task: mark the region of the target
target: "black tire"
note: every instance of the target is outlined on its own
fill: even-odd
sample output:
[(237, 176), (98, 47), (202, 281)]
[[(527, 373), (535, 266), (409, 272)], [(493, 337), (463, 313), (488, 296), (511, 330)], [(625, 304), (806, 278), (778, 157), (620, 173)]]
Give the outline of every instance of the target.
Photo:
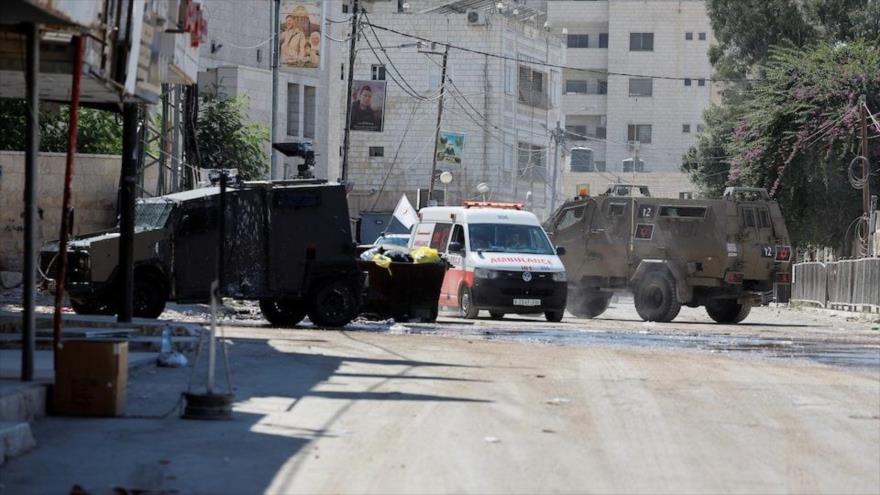
[(645, 321), (668, 322), (673, 320), (679, 313), (681, 306), (676, 297), (675, 284), (671, 277), (665, 273), (653, 273), (646, 276), (640, 284), (636, 287), (634, 295), (635, 306), (638, 314)]
[(132, 312), (133, 316), (143, 318), (157, 318), (161, 315), (165, 308), (167, 296), (166, 284), (156, 276), (148, 274), (135, 274), (132, 307)]
[(564, 316), (564, 310), (560, 310), (556, 311), (545, 311), (545, 317), (548, 322), (556, 323), (561, 322)]
[(337, 280), (325, 284), (315, 290), (312, 296), (308, 314), (309, 318), (316, 326), (325, 327), (342, 327), (349, 323), (359, 314), (360, 304), (357, 291), (352, 283), (341, 280)]
[(710, 300), (705, 306), (707, 313), (715, 322), (723, 324), (735, 324), (741, 322), (750, 314), (751, 306), (739, 304), (734, 300), (730, 299)]
[(259, 306), (263, 315), (270, 324), (283, 327), (294, 326), (300, 323), (305, 317), (307, 312), (303, 304), (287, 300), (267, 299), (259, 300)]
[(471, 291), (469, 287), (463, 285), (459, 292), (459, 316), (466, 319), (476, 319), (480, 311), (474, 305)]
[(605, 293), (598, 291), (570, 291), (567, 306), (568, 311), (577, 317), (582, 318), (593, 318), (597, 317), (606, 311), (610, 303), (612, 297), (612, 293)]
[(115, 313), (113, 305), (96, 299), (85, 299), (79, 300), (71, 299), (70, 304), (73, 310), (80, 315), (111, 315)]
[(505, 313), (504, 312), (494, 311), (489, 311), (490, 317), (493, 319), (499, 320), (504, 318), (505, 317)]

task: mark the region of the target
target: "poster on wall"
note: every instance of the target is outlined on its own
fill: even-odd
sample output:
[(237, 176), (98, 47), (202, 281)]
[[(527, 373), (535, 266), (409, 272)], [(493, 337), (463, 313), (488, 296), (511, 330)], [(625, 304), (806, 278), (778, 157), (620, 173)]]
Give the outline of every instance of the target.
[(386, 87), (385, 81), (367, 80), (354, 80), (352, 90), (352, 105), (350, 111), (349, 129), (354, 131), (382, 132), (383, 128)]
[(465, 134), (447, 131), (440, 131), (436, 152), (438, 164), (461, 165), (464, 139)]
[(285, 66), (295, 68), (319, 68), (322, 37), (321, 33), (322, 25), (322, 6), (320, 2), (307, 2), (286, 0), (281, 3), (280, 13), (279, 46), (280, 63)]

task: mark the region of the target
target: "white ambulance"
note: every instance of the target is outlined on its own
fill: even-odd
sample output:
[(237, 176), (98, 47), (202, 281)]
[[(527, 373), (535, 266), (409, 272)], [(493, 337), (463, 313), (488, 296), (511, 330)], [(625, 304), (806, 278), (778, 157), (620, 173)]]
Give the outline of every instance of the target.
[(446, 254), (452, 266), (446, 274), (440, 296), (439, 305), (448, 308), (457, 308), (463, 318), (476, 318), (481, 310), (488, 310), (492, 318), (502, 318), (507, 313), (525, 314), (543, 313), (548, 321), (560, 322), (565, 310), (567, 290), (566, 272), (558, 255), (565, 253), (562, 249), (554, 247), (534, 214), (523, 210), (521, 204), (482, 202), (466, 202), (460, 207), (428, 207), (419, 211), (419, 221), (412, 230), (410, 244), (411, 248), (428, 246)]

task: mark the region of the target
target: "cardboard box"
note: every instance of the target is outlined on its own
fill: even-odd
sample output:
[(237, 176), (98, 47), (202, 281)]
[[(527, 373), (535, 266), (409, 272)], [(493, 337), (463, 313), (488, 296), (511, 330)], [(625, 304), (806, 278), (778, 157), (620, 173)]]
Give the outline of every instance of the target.
[(116, 340), (64, 340), (58, 354), (53, 397), (53, 409), (55, 414), (79, 416), (120, 416), (125, 412), (128, 364), (128, 342)]

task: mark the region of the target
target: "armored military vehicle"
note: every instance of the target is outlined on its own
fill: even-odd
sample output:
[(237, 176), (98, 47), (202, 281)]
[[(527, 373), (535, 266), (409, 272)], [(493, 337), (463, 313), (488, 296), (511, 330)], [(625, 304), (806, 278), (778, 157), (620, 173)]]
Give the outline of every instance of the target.
[(766, 304), (772, 300), (774, 284), (790, 284), (791, 251), (785, 224), (778, 205), (763, 189), (727, 188), (721, 200), (652, 198), (646, 186), (614, 185), (605, 194), (595, 197), (580, 197), (567, 202), (556, 211), (545, 227), (556, 245), (565, 248), (567, 256), (563, 258), (569, 281), (567, 309), (578, 317), (595, 317), (604, 313), (614, 292), (632, 291), (637, 314), (645, 321), (669, 322), (677, 316), (682, 305), (693, 307), (704, 306), (709, 316), (718, 323), (737, 323), (746, 318), (752, 306)]
[[(216, 275), (217, 260), (222, 246), (221, 294), (238, 299), (259, 301), (264, 316), (275, 325), (296, 325), (307, 315), (318, 326), (343, 326), (357, 315), (359, 307), (360, 273), (356, 265), (344, 186), (314, 180), (274, 182), (246, 182), (226, 189), (225, 238), (220, 240), (219, 187), (209, 187), (139, 201), (136, 207), (134, 299), (134, 315), (142, 317), (159, 317), (168, 301), (192, 303), (210, 301), (210, 286)], [(114, 313), (118, 300), (117, 266), (119, 231), (115, 229), (78, 237), (70, 242), (67, 287), (73, 309), (78, 313)], [(58, 243), (44, 245), (41, 255), (42, 270), (51, 278), (55, 274)]]

